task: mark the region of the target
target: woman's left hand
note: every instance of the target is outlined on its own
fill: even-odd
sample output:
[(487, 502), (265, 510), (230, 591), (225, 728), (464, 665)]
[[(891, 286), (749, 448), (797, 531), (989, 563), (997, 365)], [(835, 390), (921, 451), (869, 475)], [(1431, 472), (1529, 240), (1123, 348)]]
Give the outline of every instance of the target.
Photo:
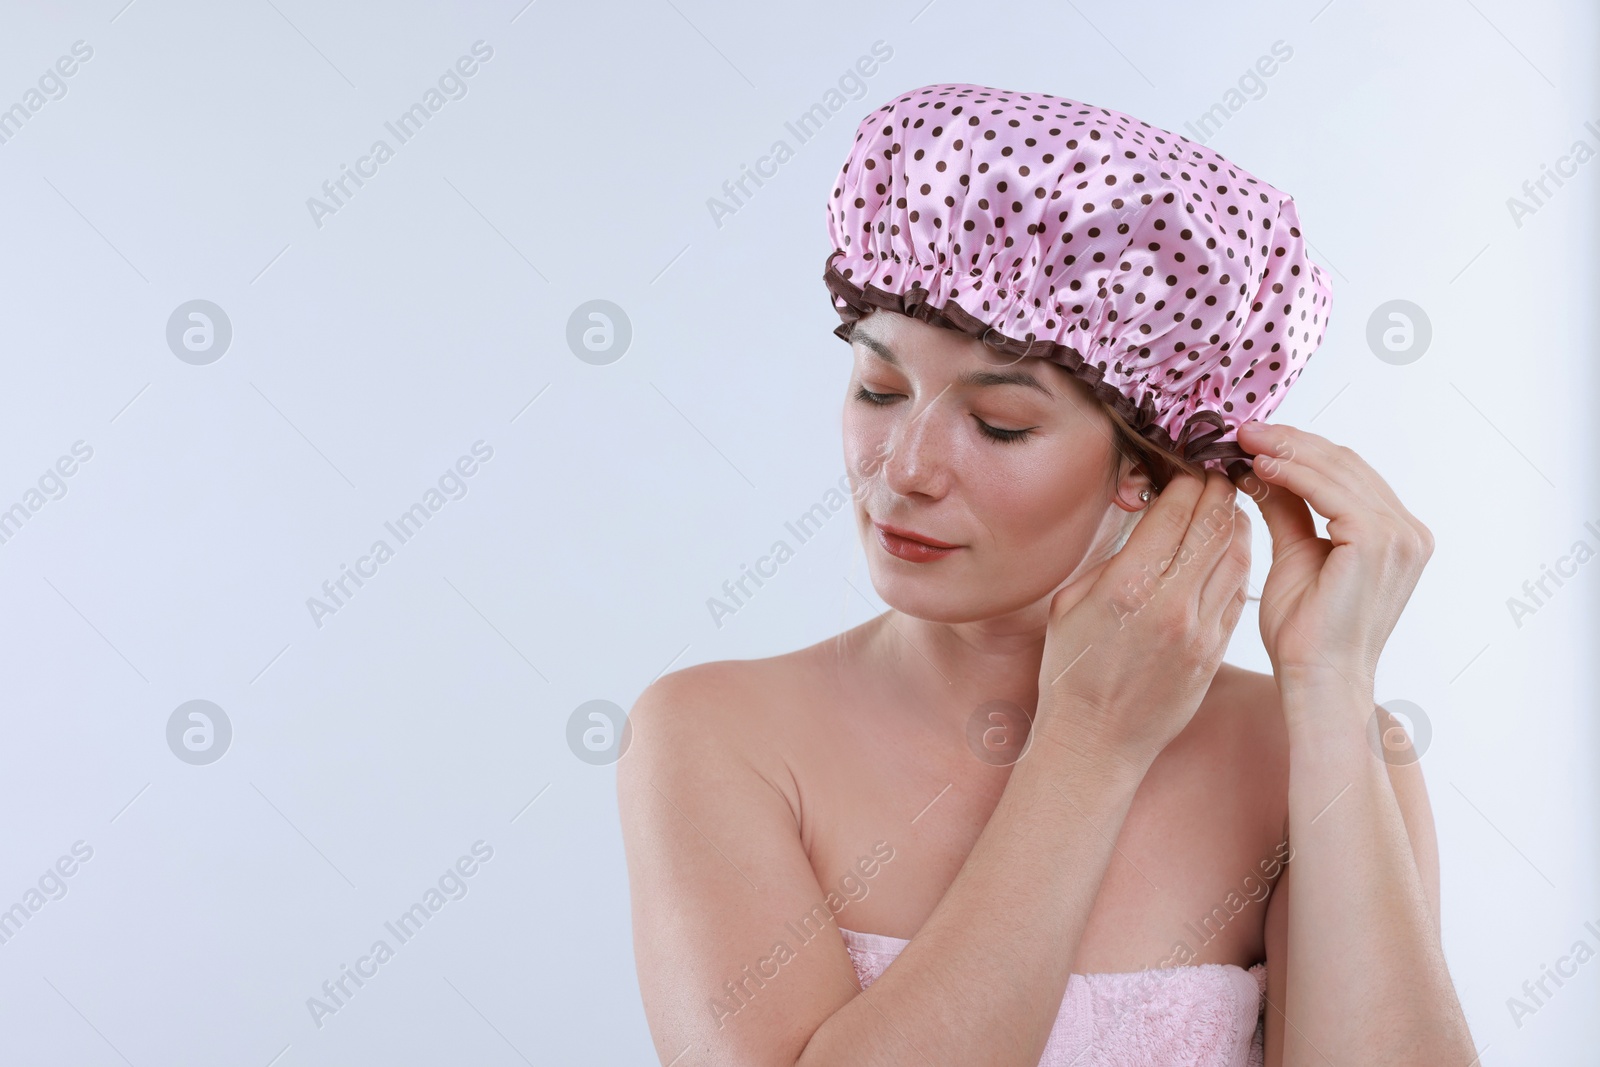
[[(1254, 455), (1254, 477), (1245, 474), (1238, 483), (1259, 504), (1272, 540), (1272, 563), (1261, 593), (1260, 631), (1280, 685), (1311, 685), (1334, 682), (1371, 688), (1380, 653), (1433, 549), (1432, 533), (1403, 506), (1386, 482), (1354, 451), (1292, 426), (1248, 422), (1238, 430), (1240, 446)], [(1327, 537), (1317, 536), (1310, 509), (1327, 518)]]

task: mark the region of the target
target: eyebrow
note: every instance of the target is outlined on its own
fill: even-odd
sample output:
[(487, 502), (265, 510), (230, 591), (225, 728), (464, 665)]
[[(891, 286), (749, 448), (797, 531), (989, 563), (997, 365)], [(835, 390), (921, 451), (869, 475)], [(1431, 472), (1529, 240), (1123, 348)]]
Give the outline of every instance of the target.
[[(959, 384), (977, 387), (1004, 385), (1019, 385), (1036, 390), (1055, 400), (1057, 395), (1032, 374), (1021, 370), (995, 371), (969, 370), (957, 378)], [(852, 344), (859, 343), (889, 365), (904, 370), (903, 364), (891, 349), (881, 341), (867, 333), (856, 323), (848, 337)]]

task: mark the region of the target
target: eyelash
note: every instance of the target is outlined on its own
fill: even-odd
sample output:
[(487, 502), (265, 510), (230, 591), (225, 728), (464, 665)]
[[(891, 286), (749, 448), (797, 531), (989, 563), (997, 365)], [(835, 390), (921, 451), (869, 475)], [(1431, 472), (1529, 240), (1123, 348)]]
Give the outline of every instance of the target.
[[(976, 419), (981, 431), (989, 438), (1001, 443), (1018, 443), (1025, 440), (1032, 435), (1033, 429), (1019, 430), (1006, 430), (990, 426), (980, 419)], [(859, 387), (854, 395), (856, 399), (879, 407), (887, 405), (895, 394), (873, 393), (863, 387)]]

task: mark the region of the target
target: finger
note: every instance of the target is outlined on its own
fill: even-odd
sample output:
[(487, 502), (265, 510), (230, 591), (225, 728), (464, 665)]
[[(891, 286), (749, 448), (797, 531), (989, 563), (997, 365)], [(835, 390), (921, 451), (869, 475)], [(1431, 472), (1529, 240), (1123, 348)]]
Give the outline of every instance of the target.
[(1247, 592), (1247, 580), (1241, 580), (1234, 592), (1234, 596), (1224, 605), (1219, 627), (1219, 633), (1223, 635), (1225, 645), (1227, 637), (1231, 635), (1239, 622), (1248, 601)]
[(1368, 497), (1331, 476), (1324, 467), (1308, 462), (1301, 455), (1297, 454), (1291, 458), (1272, 457), (1269, 463), (1258, 460), (1254, 474), (1270, 486), (1285, 489), (1300, 498), (1328, 520), (1329, 537), (1340, 542), (1350, 540), (1348, 528), (1371, 524), (1376, 517), (1387, 523), (1394, 521), (1385, 508), (1374, 504)]
[(1120, 582), (1132, 575), (1145, 573), (1160, 574), (1173, 556), (1187, 531), (1196, 503), (1204, 487), (1205, 481), (1186, 472), (1178, 472), (1145, 511), (1104, 576), (1107, 580)]
[(1163, 579), (1179, 579), (1182, 585), (1194, 589), (1201, 588), (1232, 540), (1237, 493), (1226, 476), (1219, 471), (1207, 471), (1203, 491), (1196, 503), (1181, 544), (1163, 572)]
[(1214, 613), (1202, 614), (1201, 595), (1217, 565), (1227, 555), (1233, 536), (1239, 511), (1236, 500), (1237, 494), (1226, 475), (1217, 471), (1209, 471), (1203, 476), (1201, 489), (1191, 512), (1180, 543), (1167, 559), (1141, 565), (1138, 577), (1121, 571), (1119, 578), (1137, 588), (1142, 578), (1145, 588), (1165, 591), (1173, 601), (1173, 610), (1183, 612), (1191, 619), (1214, 619)]
[(1205, 589), (1200, 590), (1200, 617), (1206, 621), (1217, 622), (1224, 627), (1224, 632), (1231, 632), (1239, 618), (1229, 619), (1230, 610), (1236, 601), (1242, 610), (1246, 587), (1250, 582), (1250, 552), (1251, 546), (1250, 515), (1235, 498), (1234, 523), (1234, 535), (1206, 580)]
[(1338, 445), (1321, 436), (1290, 425), (1251, 423), (1248, 430), (1241, 426), (1243, 448), (1278, 457), (1295, 458), (1324, 471), (1332, 478), (1358, 494), (1366, 497), (1398, 518), (1408, 521), (1415, 521), (1388, 484), (1361, 456), (1349, 448)]
[(1318, 537), (1313, 516), (1305, 500), (1283, 486), (1271, 486), (1253, 473), (1247, 473), (1238, 480), (1239, 487), (1256, 502), (1261, 512), (1271, 540), (1272, 557), (1275, 562), (1292, 546), (1302, 541)]
[[(1374, 533), (1398, 539), (1399, 543), (1412, 549), (1425, 561), (1432, 553), (1434, 540), (1431, 531), (1404, 506), (1387, 482), (1353, 450), (1294, 427), (1282, 427), (1274, 452), (1316, 458), (1308, 466), (1328, 473), (1332, 479), (1341, 483), (1368, 505), (1364, 511), (1344, 517), (1329, 514), (1328, 537), (1337, 544), (1354, 540), (1362, 528), (1370, 526)], [(1278, 460), (1257, 456), (1257, 468), (1271, 468)], [(1323, 510), (1302, 491), (1313, 507)]]

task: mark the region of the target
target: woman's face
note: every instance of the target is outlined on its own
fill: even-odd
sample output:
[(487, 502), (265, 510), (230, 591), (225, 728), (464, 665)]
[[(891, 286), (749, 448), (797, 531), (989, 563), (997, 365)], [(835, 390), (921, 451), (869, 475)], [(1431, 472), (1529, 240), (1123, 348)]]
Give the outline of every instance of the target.
[[(851, 340), (854, 364), (843, 415), (844, 444), (857, 521), (877, 591), (890, 606), (918, 618), (954, 623), (993, 618), (1044, 603), (1079, 568), (1102, 560), (1116, 543), (1137, 503), (1138, 475), (1112, 478), (1113, 425), (1087, 388), (1061, 366), (1041, 358), (1005, 356), (964, 334), (882, 308), (857, 321)], [(880, 532), (880, 524), (959, 547), (914, 559), (918, 550)]]

